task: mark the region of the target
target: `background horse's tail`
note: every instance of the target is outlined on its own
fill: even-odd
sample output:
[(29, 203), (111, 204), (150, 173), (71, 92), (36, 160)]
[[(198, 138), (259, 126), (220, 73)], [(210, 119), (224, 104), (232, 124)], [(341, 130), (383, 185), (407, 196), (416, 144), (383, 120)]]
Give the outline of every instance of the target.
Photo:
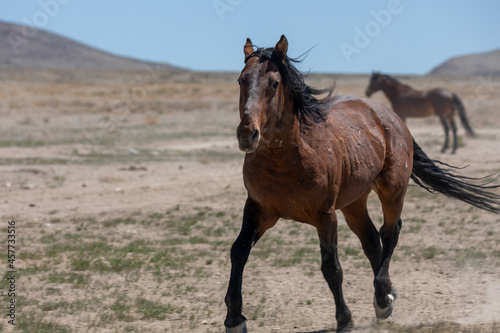
[(500, 195), (490, 191), (500, 188), (500, 185), (491, 185), (491, 182), (487, 182), (486, 178), (491, 176), (480, 178), (467, 177), (461, 175), (456, 172), (458, 168), (439, 161), (430, 159), (423, 151), (413, 139), (414, 158), (413, 156), (413, 166), (411, 178), (415, 183), (432, 193), (440, 193), (452, 198), (457, 199), (484, 210), (500, 214)]
[(453, 93), (453, 102), (454, 106), (457, 111), (463, 126), (469, 136), (474, 137), (475, 135), (474, 131), (473, 130), (468, 121), (464, 105), (460, 99), (457, 95)]

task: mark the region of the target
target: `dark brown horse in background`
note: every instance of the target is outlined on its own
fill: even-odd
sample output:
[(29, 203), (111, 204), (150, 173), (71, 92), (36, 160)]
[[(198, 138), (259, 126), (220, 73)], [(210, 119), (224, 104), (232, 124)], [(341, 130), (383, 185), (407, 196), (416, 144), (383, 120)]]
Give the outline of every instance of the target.
[[(375, 101), (339, 96), (318, 99), (314, 96), (328, 91), (315, 89), (305, 84), (303, 75), (293, 66), (296, 61), (287, 56), (288, 42), (283, 35), (274, 48), (255, 50), (249, 38), (244, 47), (245, 65), (238, 80), (240, 87), (239, 113), (241, 121), (236, 131), (240, 149), (246, 153), (243, 169), (244, 182), (248, 195), (244, 209), (241, 230), (231, 249), (231, 274), (225, 301), (227, 307), (226, 332), (235, 333), (247, 332), (246, 319), (242, 313), (242, 280), (244, 268), (252, 248), (268, 229), (274, 226), (280, 218), (296, 220), (314, 226), (317, 230), (322, 259), (321, 270), (334, 296), (338, 331), (348, 331), (352, 325), (351, 313), (344, 299), (342, 290), (343, 272), (338, 259), (336, 210), (341, 210), (349, 227), (359, 238), (374, 274), (374, 305), (377, 318), (385, 319), (392, 313), (396, 296), (389, 277), (389, 265), (402, 226), (401, 215), (405, 195), (410, 177), (422, 187), (458, 199), (483, 209), (497, 212), (500, 196), (488, 191), (499, 186), (470, 183), (471, 178), (456, 175), (450, 170), (429, 159), (415, 142), (405, 124), (396, 114)], [(372, 222), (367, 211), (367, 197), (372, 190), (377, 194), (382, 206), (384, 220), (379, 232)]]
[(454, 118), (456, 109), (462, 124), (468, 135), (474, 136), (474, 133), (469, 123), (466, 115), (465, 108), (463, 104), (456, 94), (441, 88), (436, 88), (422, 91), (416, 90), (409, 86), (401, 83), (397, 80), (388, 75), (384, 75), (379, 73), (373, 73), (365, 93), (369, 97), (375, 92), (382, 90), (390, 101), (394, 112), (405, 122), (407, 117), (428, 117), (434, 115), (438, 116), (445, 132), (445, 139), (442, 151), (443, 153), (448, 148), (449, 140), (449, 130), (451, 126), (453, 137), (453, 144), (452, 153), (455, 153), (457, 146), (457, 130)]

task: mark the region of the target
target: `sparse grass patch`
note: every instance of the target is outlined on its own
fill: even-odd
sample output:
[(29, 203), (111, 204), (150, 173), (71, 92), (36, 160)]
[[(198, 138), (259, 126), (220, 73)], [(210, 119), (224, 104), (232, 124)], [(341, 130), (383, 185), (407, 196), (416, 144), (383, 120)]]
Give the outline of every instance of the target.
[(117, 298), (110, 307), (110, 310), (114, 312), (116, 319), (120, 321), (129, 322), (133, 321), (133, 318), (131, 314), (132, 308), (132, 303), (130, 299), (123, 295), (119, 295)]
[(289, 255), (283, 253), (274, 258), (272, 265), (278, 267), (289, 267), (301, 264), (305, 261), (310, 262), (317, 264), (319, 263), (319, 259), (318, 250), (309, 248), (302, 247), (304, 248), (295, 248), (295, 250), (288, 249)]
[(40, 242), (43, 244), (47, 244), (56, 243), (54, 242), (58, 241), (59, 237), (57, 237), (56, 233), (52, 233), (47, 235), (42, 235), (41, 239), (40, 237)]
[(128, 217), (121, 217), (115, 218), (101, 222), (102, 226), (108, 228), (115, 227), (120, 224), (130, 225), (131, 224), (135, 224), (138, 222), (137, 219), (131, 216), (126, 216)]
[(91, 259), (87, 256), (79, 255), (79, 256), (75, 258), (71, 258), (71, 266), (74, 271), (85, 271), (89, 269), (91, 263)]
[(39, 307), (42, 311), (53, 311), (57, 310), (60, 311), (69, 307), (69, 303), (65, 301), (52, 302), (54, 301), (48, 301), (40, 304)]
[(434, 246), (428, 246), (430, 247), (426, 247), (421, 251), (421, 255), (424, 259), (429, 260), (434, 258), (439, 252), (439, 250)]
[(50, 283), (59, 284), (67, 283), (72, 284), (74, 288), (79, 288), (83, 286), (88, 284), (90, 278), (88, 274), (83, 273), (67, 272), (50, 272), (46, 280), (46, 281)]
[(134, 271), (138, 272), (144, 264), (144, 262), (141, 257), (137, 256), (128, 256), (124, 254), (114, 252), (113, 255), (109, 255), (106, 257), (100, 258), (94, 261), (91, 266), (91, 270), (102, 273), (111, 272), (117, 273)]
[(35, 275), (52, 270), (52, 266), (53, 267), (51, 262), (46, 261), (44, 262), (43, 262), (32, 264), (23, 269), (23, 274), (27, 275), (27, 276), (31, 275)]
[(40, 316), (33, 313), (25, 313), (19, 317), (17, 326), (19, 330), (23, 333), (60, 333), (70, 333), (73, 331), (67, 326), (63, 325), (44, 319)]
[(488, 256), (480, 249), (475, 248), (471, 247), (468, 247), (464, 249), (454, 249), (455, 255), (455, 262), (459, 267), (463, 267), (468, 266), (477, 267), (481, 265)]
[(151, 253), (155, 251), (156, 250), (152, 247), (153, 243), (152, 241), (147, 241), (142, 239), (138, 239), (130, 242), (126, 245), (122, 247), (116, 249), (116, 251), (121, 252), (129, 253), (142, 254), (147, 254)]
[(404, 219), (404, 222), (409, 223), (417, 223), (422, 224), (427, 222), (426, 219), (422, 218), (411, 217)]
[(421, 231), (422, 227), (422, 225), (408, 225), (404, 230), (404, 232), (409, 233), (419, 233)]
[(259, 246), (255, 246), (252, 250), (251, 256), (252, 256), (259, 259), (260, 260), (264, 260), (268, 259), (271, 255), (275, 251), (271, 245), (266, 244), (262, 242), (257, 245)]
[(52, 177), (53, 185), (55, 187), (62, 186), (65, 182), (66, 181), (66, 177), (64, 176), (56, 175)]
[(124, 327), (124, 332), (129, 333), (140, 333), (140, 330), (137, 328), (131, 325), (128, 325)]
[(27, 249), (26, 249), (18, 254), (17, 253), (17, 258), (21, 260), (25, 260), (29, 259), (34, 260), (40, 259), (42, 258), (42, 254), (38, 252), (34, 252), (30, 251)]
[(344, 249), (344, 252), (345, 256), (351, 256), (356, 258), (360, 258), (359, 257), (361, 253), (360, 249), (359, 249), (352, 247), (349, 246)]
[(164, 320), (167, 314), (173, 313), (174, 311), (179, 313), (183, 311), (183, 308), (177, 308), (154, 301), (146, 300), (148, 299), (139, 296), (136, 300), (135, 304), (137, 308), (138, 313), (142, 314), (142, 319), (145, 320), (151, 319), (154, 320)]
[(263, 295), (257, 305), (250, 309), (249, 308), (250, 316), (251, 320), (257, 320), (257, 319), (266, 317), (265, 309), (265, 305), (266, 299)]

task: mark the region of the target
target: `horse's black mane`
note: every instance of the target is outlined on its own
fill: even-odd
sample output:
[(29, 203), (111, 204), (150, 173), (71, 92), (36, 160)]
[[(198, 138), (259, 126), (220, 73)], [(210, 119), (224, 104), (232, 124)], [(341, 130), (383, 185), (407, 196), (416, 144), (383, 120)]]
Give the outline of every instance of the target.
[[(277, 66), (283, 81), (282, 83), (289, 88), (293, 97), (296, 112), (300, 123), (307, 124), (311, 121), (319, 123), (325, 120), (326, 116), (324, 105), (325, 99), (332, 95), (333, 88), (325, 89), (317, 89), (307, 85), (305, 81), (307, 74), (302, 73), (292, 64), (302, 62), (297, 58), (291, 58), (287, 56), (282, 60), (273, 48), (259, 48), (251, 54), (245, 60), (245, 64), (251, 57), (258, 57), (261, 62), (268, 60), (273, 62)], [(328, 96), (322, 99), (318, 99), (313, 95), (318, 95), (328, 93)]]

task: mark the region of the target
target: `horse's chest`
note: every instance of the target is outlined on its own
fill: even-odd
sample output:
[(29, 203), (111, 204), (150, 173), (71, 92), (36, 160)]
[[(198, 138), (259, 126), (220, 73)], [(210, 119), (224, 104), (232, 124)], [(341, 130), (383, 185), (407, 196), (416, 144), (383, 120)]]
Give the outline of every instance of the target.
[(244, 174), (245, 184), (249, 194), (256, 201), (265, 206), (277, 211), (281, 217), (296, 220), (304, 220), (309, 215), (318, 210), (324, 200), (328, 192), (327, 177), (320, 172), (305, 169), (295, 170), (280, 171), (263, 170), (250, 172)]

